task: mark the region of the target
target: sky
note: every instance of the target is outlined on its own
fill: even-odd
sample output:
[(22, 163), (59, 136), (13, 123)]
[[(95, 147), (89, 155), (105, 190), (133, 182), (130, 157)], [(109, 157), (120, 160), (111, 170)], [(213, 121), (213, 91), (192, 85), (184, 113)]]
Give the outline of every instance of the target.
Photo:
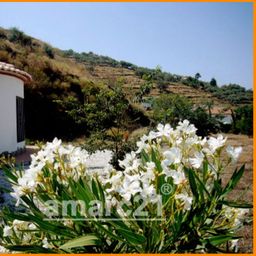
[(214, 77), (219, 85), (235, 83), (250, 89), (253, 85), (253, 11), (252, 3), (176, 3), (172, 2), (166, 3), (6, 3), (0, 2), (0, 26), (5, 28), (16, 27), (29, 35), (42, 40), (62, 50), (72, 49), (78, 52), (87, 52), (91, 51), (95, 53), (108, 56), (118, 60), (124, 60), (143, 67), (154, 68), (160, 64), (162, 70), (175, 74), (194, 76), (198, 71), (201, 75), (201, 79), (208, 82)]

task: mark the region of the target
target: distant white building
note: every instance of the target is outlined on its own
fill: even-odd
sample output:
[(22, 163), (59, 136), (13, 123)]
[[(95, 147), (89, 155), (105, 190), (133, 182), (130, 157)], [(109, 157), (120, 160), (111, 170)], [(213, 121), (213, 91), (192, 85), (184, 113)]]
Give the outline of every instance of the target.
[(16, 68), (13, 65), (2, 62), (0, 62), (0, 153), (7, 152), (12, 153), (16, 151), (25, 147), (24, 107), (24, 83), (28, 83), (32, 81), (32, 77), (27, 73)]

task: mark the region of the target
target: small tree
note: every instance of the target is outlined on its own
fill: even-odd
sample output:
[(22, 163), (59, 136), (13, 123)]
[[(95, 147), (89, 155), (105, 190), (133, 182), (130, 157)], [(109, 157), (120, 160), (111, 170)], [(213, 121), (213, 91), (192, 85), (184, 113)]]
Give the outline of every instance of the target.
[(50, 45), (45, 45), (44, 48), (44, 50), (48, 57), (52, 59), (54, 58), (54, 53), (52, 47), (48, 46)]
[(217, 86), (217, 82), (215, 78), (212, 78), (210, 82), (210, 85), (216, 87)]
[(31, 37), (28, 36), (21, 31), (15, 27), (13, 28), (11, 28), (9, 33), (8, 38), (11, 42), (18, 42), (24, 46), (30, 46), (32, 45), (32, 41)]
[(218, 129), (218, 123), (216, 119), (211, 116), (207, 112), (204, 108), (198, 107), (192, 104), (186, 97), (182, 97), (178, 95), (162, 95), (154, 101), (153, 108), (153, 118), (155, 122), (165, 123), (169, 123), (175, 127), (180, 120), (186, 119), (197, 125), (198, 129), (197, 134), (201, 136), (205, 136), (212, 132), (216, 132)]
[(239, 107), (232, 113), (233, 123), (233, 132), (238, 133), (246, 134), (249, 135), (253, 135), (253, 105), (244, 105), (246, 106)]
[(202, 77), (201, 76), (200, 73), (196, 73), (195, 75), (195, 79), (198, 80)]

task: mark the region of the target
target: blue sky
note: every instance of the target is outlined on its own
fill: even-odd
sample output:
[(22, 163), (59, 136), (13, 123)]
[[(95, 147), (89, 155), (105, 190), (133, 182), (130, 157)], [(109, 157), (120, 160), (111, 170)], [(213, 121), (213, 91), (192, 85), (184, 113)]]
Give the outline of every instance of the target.
[(72, 49), (79, 52), (87, 52), (91, 51), (120, 60), (125, 60), (144, 67), (154, 68), (159, 65), (166, 71), (176, 74), (193, 76), (198, 71), (202, 76), (202, 80), (209, 81), (213, 76), (220, 85), (231, 83), (236, 83), (252, 89), (252, 46), (252, 17), (252, 3), (169, 3), (0, 3), (0, 26), (7, 28), (15, 26), (29, 35), (43, 40), (60, 49)]

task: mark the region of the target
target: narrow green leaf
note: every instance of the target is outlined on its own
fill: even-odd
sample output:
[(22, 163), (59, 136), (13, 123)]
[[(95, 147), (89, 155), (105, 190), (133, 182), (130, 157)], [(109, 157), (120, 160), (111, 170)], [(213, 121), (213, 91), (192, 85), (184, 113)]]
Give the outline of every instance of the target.
[(223, 195), (227, 194), (228, 193), (234, 189), (241, 178), (243, 174), (245, 169), (245, 165), (244, 165), (237, 171), (236, 169), (235, 171), (230, 179), (230, 180), (226, 186), (223, 191)]
[(69, 241), (61, 246), (60, 245), (60, 249), (66, 250), (67, 249), (75, 248), (76, 247), (91, 246), (95, 246), (100, 244), (100, 241), (97, 236), (96, 236), (92, 234), (88, 235), (73, 239)]
[(92, 179), (91, 183), (92, 191), (96, 198), (99, 200), (99, 196), (98, 189), (96, 183), (94, 179)]
[(197, 174), (194, 173), (194, 175), (197, 181), (199, 182), (201, 189), (205, 191), (208, 197), (211, 197), (210, 193), (209, 193), (204, 184), (200, 179)]
[(223, 200), (222, 203), (231, 207), (238, 208), (251, 208), (254, 206), (251, 204), (247, 203), (243, 203), (228, 201)]
[(163, 170), (161, 164), (160, 157), (158, 156), (157, 155), (155, 150), (153, 148), (151, 154), (152, 160), (155, 164), (158, 172), (161, 173)]
[(45, 248), (40, 246), (32, 245), (9, 245), (5, 247), (7, 248), (5, 249), (8, 249), (12, 251), (26, 252), (31, 253), (50, 253), (54, 252), (53, 250)]
[(145, 151), (144, 148), (141, 152), (141, 158), (143, 161), (145, 163), (150, 161), (150, 159), (148, 155)]
[(97, 222), (96, 220), (94, 223), (98, 228), (99, 229), (106, 235), (111, 238), (114, 239), (118, 240), (119, 241), (124, 242), (124, 238), (123, 240), (120, 236), (116, 236), (112, 231), (111, 233), (108, 229), (104, 228), (102, 224)]
[(194, 173), (192, 169), (185, 169), (185, 170), (187, 173), (190, 185), (191, 190), (196, 199), (198, 200), (199, 198), (198, 190), (194, 175)]
[(240, 238), (241, 237), (236, 237), (228, 235), (218, 235), (220, 236), (216, 236), (208, 238), (208, 241), (214, 246), (216, 246), (231, 240)]
[(18, 178), (17, 176), (13, 174), (13, 170), (14, 172), (16, 171), (12, 169), (14, 168), (8, 167), (10, 168), (6, 167), (3, 167), (2, 169), (7, 178), (11, 180), (16, 183), (17, 183), (18, 179)]

